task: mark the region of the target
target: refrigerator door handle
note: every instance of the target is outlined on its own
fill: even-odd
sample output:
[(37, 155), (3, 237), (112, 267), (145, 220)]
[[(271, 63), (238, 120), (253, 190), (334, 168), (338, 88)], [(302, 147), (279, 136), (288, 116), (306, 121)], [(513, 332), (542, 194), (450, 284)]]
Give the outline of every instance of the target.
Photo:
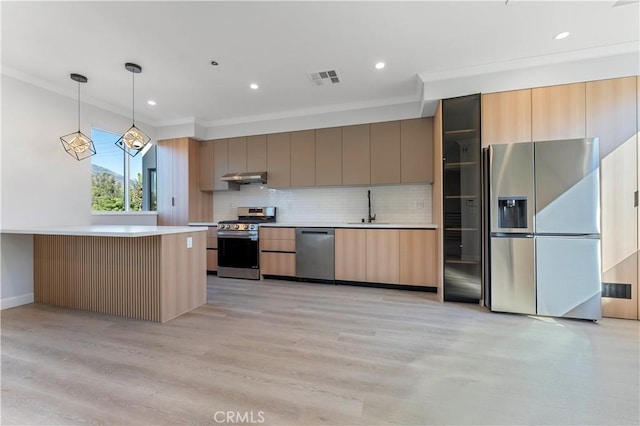
[(492, 238), (534, 238), (534, 234), (530, 233), (510, 233), (492, 232), (491, 235)]
[(639, 191), (635, 191), (634, 194), (634, 207), (638, 207), (639, 203)]

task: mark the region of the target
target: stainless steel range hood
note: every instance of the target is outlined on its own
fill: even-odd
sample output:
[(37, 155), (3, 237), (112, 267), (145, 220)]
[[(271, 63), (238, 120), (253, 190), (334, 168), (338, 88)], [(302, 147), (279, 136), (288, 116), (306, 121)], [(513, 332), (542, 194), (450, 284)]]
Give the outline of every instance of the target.
[(231, 183), (241, 184), (260, 183), (264, 184), (267, 183), (267, 171), (263, 172), (249, 172), (233, 173), (225, 174), (221, 179), (226, 182)]

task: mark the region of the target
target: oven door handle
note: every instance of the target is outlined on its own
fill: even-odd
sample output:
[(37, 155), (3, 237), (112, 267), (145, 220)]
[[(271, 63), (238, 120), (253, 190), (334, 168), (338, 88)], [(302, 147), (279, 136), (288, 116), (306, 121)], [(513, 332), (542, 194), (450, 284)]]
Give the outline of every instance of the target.
[(258, 235), (256, 234), (252, 234), (249, 232), (235, 231), (227, 233), (223, 231), (218, 231), (218, 239), (248, 239), (253, 241), (257, 241), (258, 239)]

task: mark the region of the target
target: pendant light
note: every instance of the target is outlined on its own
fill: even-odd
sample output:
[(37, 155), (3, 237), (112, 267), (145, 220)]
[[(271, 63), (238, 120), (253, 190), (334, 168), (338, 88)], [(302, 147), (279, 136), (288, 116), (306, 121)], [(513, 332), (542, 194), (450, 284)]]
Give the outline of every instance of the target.
[(132, 125), (118, 140), (115, 144), (126, 152), (131, 156), (134, 157), (149, 143), (150, 139), (145, 133), (135, 126), (135, 74), (142, 72), (142, 68), (138, 65), (133, 63), (126, 63), (125, 68), (132, 73), (133, 90), (132, 91)]
[(60, 138), (61, 142), (66, 152), (77, 160), (79, 161), (92, 156), (96, 154), (96, 152), (93, 141), (87, 136), (80, 131), (80, 83), (87, 83), (88, 79), (82, 75), (74, 73), (70, 74), (70, 78), (78, 83), (78, 131), (61, 137)]

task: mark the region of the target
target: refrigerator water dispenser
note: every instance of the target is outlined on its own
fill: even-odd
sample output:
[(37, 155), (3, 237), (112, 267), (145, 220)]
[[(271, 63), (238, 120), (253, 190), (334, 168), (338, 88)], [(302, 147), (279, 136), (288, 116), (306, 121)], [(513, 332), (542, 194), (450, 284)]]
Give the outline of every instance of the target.
[(522, 196), (520, 197), (498, 197), (498, 227), (504, 229), (527, 228), (527, 196)]

